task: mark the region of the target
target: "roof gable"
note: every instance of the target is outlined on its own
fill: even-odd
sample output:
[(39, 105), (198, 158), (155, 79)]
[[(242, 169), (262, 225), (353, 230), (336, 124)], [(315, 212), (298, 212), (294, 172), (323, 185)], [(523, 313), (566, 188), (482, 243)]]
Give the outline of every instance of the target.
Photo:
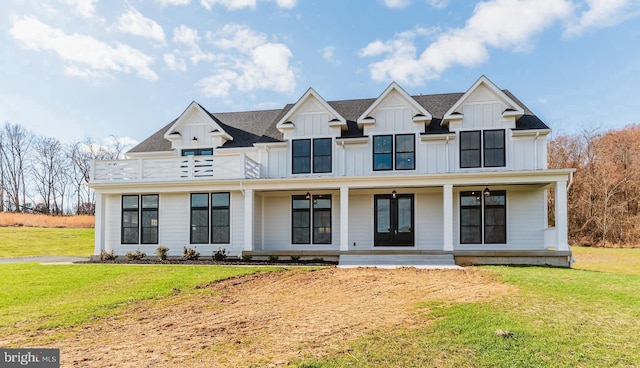
[(525, 113), (524, 109), (508, 95), (500, 89), (484, 75), (482, 75), (444, 115), (442, 120), (441, 125), (447, 125), (452, 120), (457, 120), (462, 117), (461, 108), (466, 103), (472, 103), (498, 100), (506, 107), (502, 115), (508, 115), (513, 116), (517, 120)]
[(182, 128), (187, 124), (196, 122), (200, 124), (208, 124), (210, 129), (210, 134), (221, 137), (226, 141), (230, 141), (234, 139), (201, 105), (194, 101), (193, 101), (185, 110), (174, 122), (172, 126), (165, 132), (164, 137), (165, 139), (172, 140), (177, 136), (179, 136)]
[(297, 102), (281, 117), (276, 125), (276, 128), (281, 131), (293, 129), (294, 125), (290, 119), (299, 113), (314, 111), (325, 111), (329, 114), (330, 118), (329, 122), (331, 126), (338, 126), (344, 129), (347, 129), (347, 120), (341, 115), (318, 94), (313, 88), (309, 88)]
[(416, 112), (414, 119), (419, 119), (416, 121), (423, 121), (428, 124), (432, 119), (432, 115), (403, 89), (395, 82), (392, 82), (374, 102), (358, 117), (357, 122), (358, 126), (374, 123), (372, 115), (377, 109), (391, 106), (408, 105), (413, 108)]

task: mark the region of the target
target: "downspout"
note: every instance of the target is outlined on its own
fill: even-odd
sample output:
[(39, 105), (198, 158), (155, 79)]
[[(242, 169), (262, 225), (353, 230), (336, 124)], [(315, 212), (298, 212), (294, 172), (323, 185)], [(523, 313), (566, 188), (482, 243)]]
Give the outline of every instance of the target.
[(538, 158), (537, 154), (538, 152), (537, 145), (537, 141), (539, 137), (540, 133), (538, 130), (534, 139), (534, 169), (538, 169)]
[(445, 157), (446, 165), (445, 169), (447, 173), (450, 172), (449, 153), (449, 148), (448, 148), (450, 136), (446, 136), (445, 145)]
[(567, 193), (568, 193), (573, 183), (573, 171), (571, 171), (569, 177), (569, 182), (566, 189)]

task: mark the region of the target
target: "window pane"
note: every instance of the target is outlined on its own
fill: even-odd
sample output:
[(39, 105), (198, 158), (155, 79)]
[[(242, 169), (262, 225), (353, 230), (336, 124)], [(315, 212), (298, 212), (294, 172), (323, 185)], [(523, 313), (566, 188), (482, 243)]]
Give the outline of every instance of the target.
[(157, 227), (158, 225), (158, 211), (156, 210), (146, 210), (142, 212), (142, 226), (145, 227)]
[(406, 232), (412, 232), (412, 199), (408, 198), (399, 198), (398, 201), (398, 220), (397, 229), (399, 233)]
[(230, 203), (230, 197), (229, 193), (214, 193), (210, 196), (212, 196), (212, 207), (228, 207)]
[(501, 167), (505, 166), (505, 162), (504, 149), (492, 149), (490, 150), (485, 150), (485, 161), (484, 166), (489, 167)]
[(322, 138), (320, 139), (314, 139), (313, 146), (314, 144), (314, 156), (330, 156), (332, 153), (332, 148), (331, 144), (332, 142), (331, 138)]
[(182, 152), (182, 156), (195, 156), (196, 154), (195, 150), (183, 150)]
[(208, 227), (208, 210), (204, 209), (192, 209), (191, 212), (191, 224), (194, 226), (203, 226)]
[(396, 156), (396, 169), (399, 170), (410, 170), (415, 168), (414, 163), (414, 154), (415, 153), (412, 152), (408, 153), (397, 153)]
[(462, 150), (471, 149), (480, 149), (480, 131), (464, 131), (460, 133), (460, 140), (461, 138), (460, 146)]
[(308, 138), (303, 140), (293, 140), (292, 142), (293, 152), (293, 156), (296, 157), (309, 157), (311, 154), (311, 142)]
[(374, 136), (373, 139), (374, 149), (374, 153), (391, 153), (392, 151), (392, 136), (388, 135), (390, 136)]
[(293, 160), (293, 174), (309, 173), (311, 172), (310, 161), (310, 157), (294, 157)]
[(142, 208), (158, 208), (158, 195), (143, 195), (142, 198)]
[(495, 192), (491, 192), (489, 196), (485, 196), (485, 205), (500, 205), (504, 206), (506, 202), (506, 196), (504, 191), (493, 191)]
[(461, 151), (460, 162), (460, 166), (463, 168), (467, 168), (480, 167), (480, 150), (469, 150), (465, 151)]
[(191, 229), (191, 243), (196, 244), (207, 244), (208, 242), (208, 226), (204, 227), (192, 226)]
[(137, 227), (134, 227), (130, 228), (123, 228), (123, 236), (122, 243), (127, 244), (137, 244), (138, 242), (139, 235), (139, 231)]
[(302, 197), (302, 199), (296, 198), (293, 199), (292, 204), (293, 209), (306, 209), (310, 208), (310, 200), (306, 199), (304, 199), (304, 196), (294, 196), (297, 197)]
[(292, 171), (294, 174), (301, 173), (311, 173), (311, 142), (308, 138), (304, 140), (292, 140)]
[(331, 244), (331, 213), (329, 209), (323, 209), (314, 211), (314, 229), (313, 242), (317, 244)]
[(142, 233), (142, 241), (140, 241), (144, 244), (157, 244), (158, 242), (158, 228), (156, 227), (148, 228), (144, 227)]
[(211, 215), (212, 219), (212, 226), (229, 226), (229, 209), (212, 209)]
[(310, 222), (309, 211), (307, 210), (298, 210), (293, 212), (293, 227), (295, 228), (299, 228), (303, 227), (307, 228), (310, 227)]
[(460, 244), (481, 244), (481, 229), (479, 226), (475, 227), (471, 227), (463, 226), (461, 229), (461, 235)]
[(397, 135), (396, 138), (396, 152), (413, 152), (414, 150), (414, 135)]
[(374, 154), (374, 170), (391, 170), (392, 168), (392, 155), (393, 154), (390, 153), (386, 154)]
[(123, 227), (138, 227), (139, 222), (138, 217), (138, 211), (134, 210), (135, 211), (124, 211), (122, 215), (122, 221)]
[(208, 199), (209, 195), (205, 193), (203, 194), (191, 194), (191, 207), (208, 207)]
[(137, 209), (138, 207), (138, 196), (136, 195), (126, 195), (122, 197), (123, 203), (123, 208), (126, 209)]
[(462, 226), (481, 226), (481, 208), (461, 208), (461, 216), (460, 221)]
[(212, 238), (211, 242), (214, 243), (229, 243), (230, 235), (230, 231), (229, 227), (218, 227), (214, 226), (212, 229)]
[(292, 234), (292, 242), (295, 244), (309, 244), (310, 242), (310, 229), (308, 228), (294, 228)]
[(377, 212), (376, 216), (377, 220), (377, 232), (382, 233), (386, 233), (390, 232), (390, 199), (377, 199)]
[(314, 203), (313, 207), (316, 209), (330, 209), (331, 207), (331, 199), (329, 195), (329, 198), (319, 198), (319, 196), (314, 196)]
[(484, 132), (484, 149), (500, 148), (504, 148), (504, 130), (489, 130)]
[(481, 204), (481, 192), (465, 192), (461, 193), (461, 206), (480, 206)]
[(332, 167), (331, 156), (322, 156), (320, 157), (314, 157), (314, 166), (313, 171), (316, 173), (327, 173), (332, 171)]
[(199, 153), (204, 156), (213, 155), (213, 150), (211, 149), (201, 149)]

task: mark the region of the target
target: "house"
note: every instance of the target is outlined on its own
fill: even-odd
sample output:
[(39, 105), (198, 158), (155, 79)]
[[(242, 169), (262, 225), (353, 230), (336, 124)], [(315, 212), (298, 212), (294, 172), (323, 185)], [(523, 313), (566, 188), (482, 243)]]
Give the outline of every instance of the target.
[[(321, 258), (349, 265), (385, 262), (411, 266), (417, 260), (448, 264), (539, 264), (571, 267), (571, 251), (567, 241), (567, 194), (572, 178), (572, 169), (547, 169), (547, 137), (551, 130), (508, 90), (501, 90), (483, 75), (466, 92), (412, 96), (393, 82), (377, 98), (339, 101), (327, 101), (311, 87), (297, 102), (280, 109), (244, 112), (212, 113), (193, 101), (182, 114), (128, 152), (127, 159), (93, 162), (90, 184), (96, 195), (95, 256), (106, 250), (121, 255), (139, 249), (150, 255), (161, 245), (169, 248), (169, 256), (181, 256), (185, 246), (207, 256), (223, 247), (232, 256)], [(549, 212), (553, 213), (554, 225), (549, 227)], [(548, 208), (550, 194), (555, 205)]]

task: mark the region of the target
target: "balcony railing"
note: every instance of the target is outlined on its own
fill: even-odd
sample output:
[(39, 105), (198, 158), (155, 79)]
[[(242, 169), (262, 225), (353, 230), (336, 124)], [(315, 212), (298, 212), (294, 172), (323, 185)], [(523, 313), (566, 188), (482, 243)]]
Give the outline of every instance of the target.
[(158, 159), (97, 160), (92, 163), (91, 182), (153, 181), (193, 180), (208, 179), (247, 179), (260, 178), (260, 165), (243, 154), (236, 156), (192, 156)]

